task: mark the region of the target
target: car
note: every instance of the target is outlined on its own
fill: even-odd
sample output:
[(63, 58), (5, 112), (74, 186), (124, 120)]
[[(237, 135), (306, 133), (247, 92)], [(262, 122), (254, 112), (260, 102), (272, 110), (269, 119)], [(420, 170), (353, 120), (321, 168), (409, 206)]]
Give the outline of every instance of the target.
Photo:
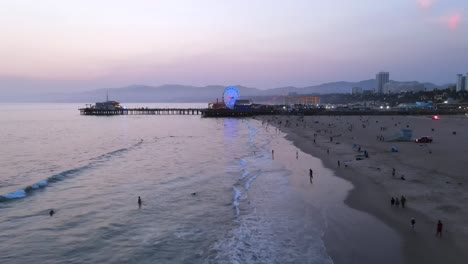
[(432, 141), (433, 141), (431, 137), (429, 137), (425, 136), (425, 137), (416, 138), (415, 141), (417, 143), (432, 143)]

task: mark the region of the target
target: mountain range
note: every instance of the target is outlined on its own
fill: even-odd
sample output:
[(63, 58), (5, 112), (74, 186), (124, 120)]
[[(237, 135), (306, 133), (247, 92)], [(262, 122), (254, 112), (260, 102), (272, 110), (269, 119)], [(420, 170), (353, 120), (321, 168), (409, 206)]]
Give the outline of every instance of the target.
[[(69, 92), (38, 94), (34, 96), (6, 96), (0, 97), (0, 101), (7, 102), (78, 102), (91, 103), (105, 100), (107, 92), (110, 98), (121, 102), (207, 102), (222, 98), (225, 86), (217, 85), (213, 85), (201, 87), (172, 84), (158, 86), (134, 85), (118, 88), (104, 88), (80, 92)], [(312, 86), (302, 87), (283, 87), (265, 90), (254, 88), (245, 87), (240, 85), (236, 86), (239, 89), (241, 98), (247, 98), (255, 96), (271, 96), (288, 95), (289, 93), (306, 94), (313, 94), (317, 95), (335, 93), (350, 93), (353, 87), (360, 87), (366, 90), (373, 90), (376, 86), (375, 78), (358, 82), (347, 82), (345, 81), (333, 82)], [(447, 85), (440, 86), (430, 83), (423, 83), (424, 87), (428, 90), (447, 87)]]

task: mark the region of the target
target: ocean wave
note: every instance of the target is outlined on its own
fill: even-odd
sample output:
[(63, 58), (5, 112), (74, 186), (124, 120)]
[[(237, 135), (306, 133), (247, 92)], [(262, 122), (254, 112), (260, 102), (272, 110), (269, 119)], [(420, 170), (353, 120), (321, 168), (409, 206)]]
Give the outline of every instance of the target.
[(240, 179), (242, 180), (243, 179), (249, 175), (251, 173), (247, 170), (245, 169), (244, 168), (243, 173)]
[(248, 179), (246, 183), (245, 184), (245, 189), (248, 190), (249, 190), (251, 185), (253, 181), (257, 178), (258, 174), (256, 175), (255, 175)]
[(234, 192), (235, 192), (233, 201), (233, 205), (236, 211), (236, 216), (238, 216), (240, 212), (239, 207), (240, 203), (239, 201), (241, 197), (242, 194), (240, 190), (235, 187), (233, 187)]
[(0, 195), (0, 202), (14, 199), (18, 199), (26, 197), (27, 195), (36, 190), (42, 189), (48, 186), (49, 184), (58, 182), (70, 177), (81, 173), (86, 170), (90, 169), (106, 161), (112, 157), (116, 155), (127, 151), (143, 143), (140, 141), (132, 146), (112, 151), (90, 159), (88, 164), (80, 167), (60, 172), (51, 176), (46, 179), (25, 187), (21, 189), (15, 191), (4, 195)]
[(241, 159), (240, 162), (241, 167), (244, 167), (242, 168), (246, 167), (247, 163), (248, 162), (244, 159)]
[(26, 194), (25, 190), (22, 189), (18, 190), (14, 192), (1, 196), (6, 199), (13, 199), (22, 198), (26, 196)]

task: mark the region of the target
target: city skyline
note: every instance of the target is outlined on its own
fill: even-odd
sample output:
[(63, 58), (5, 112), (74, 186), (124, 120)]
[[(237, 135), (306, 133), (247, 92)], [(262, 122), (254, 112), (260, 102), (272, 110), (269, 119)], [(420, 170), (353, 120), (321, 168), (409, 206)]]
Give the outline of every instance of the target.
[(391, 72), (394, 80), (430, 82), (438, 84), (453, 83), (457, 73), (468, 72), (468, 25), (468, 2), (459, 0), (436, 1), (431, 0), (361, 1), (297, 1), (290, 3), (279, 1), (238, 1), (231, 3), (212, 1), (141, 1), (134, 5), (124, 1), (48, 1), (7, 0), (0, 3), (0, 32), (3, 36), (0, 52), (0, 89), (20, 83), (40, 81), (36, 87), (46, 87), (60, 83), (57, 89), (88, 89), (104, 87), (118, 87), (134, 84), (160, 85), (170, 83), (177, 83), (189, 85), (237, 84), (264, 89), (287, 86), (300, 87), (335, 81), (356, 81), (372, 79), (376, 72), (383, 70)]

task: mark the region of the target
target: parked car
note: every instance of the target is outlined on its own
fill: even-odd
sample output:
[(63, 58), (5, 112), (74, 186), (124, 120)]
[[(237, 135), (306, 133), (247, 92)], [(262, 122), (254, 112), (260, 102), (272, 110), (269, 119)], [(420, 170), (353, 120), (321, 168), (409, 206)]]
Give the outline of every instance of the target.
[(422, 137), (415, 139), (416, 144), (417, 143), (432, 143), (432, 141), (433, 141), (431, 137), (430, 137), (424, 136), (426, 137)]

